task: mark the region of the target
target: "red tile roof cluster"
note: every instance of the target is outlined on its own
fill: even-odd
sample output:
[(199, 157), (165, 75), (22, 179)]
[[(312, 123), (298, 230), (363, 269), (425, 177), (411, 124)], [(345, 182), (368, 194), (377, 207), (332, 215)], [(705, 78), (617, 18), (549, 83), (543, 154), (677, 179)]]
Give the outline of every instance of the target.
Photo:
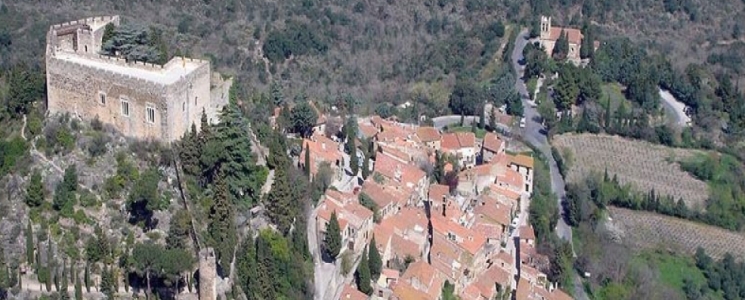
[(503, 204), (496, 201), (483, 200), (474, 207), (474, 212), (477, 216), (477, 222), (483, 222), (496, 224), (504, 226), (509, 226), (511, 222), (511, 210), (508, 206)]
[(486, 238), (461, 225), (454, 222), (448, 218), (445, 218), (440, 215), (434, 214), (431, 217), (431, 221), (434, 233), (447, 237), (455, 235), (455, 243), (472, 255), (476, 254), (486, 243)]
[(499, 153), (503, 151), (505, 146), (505, 141), (500, 138), (497, 134), (491, 132), (487, 132), (483, 140), (483, 148), (494, 153)]
[(433, 202), (441, 205), (443, 201), (443, 199), (450, 197), (449, 186), (445, 185), (437, 184), (432, 184), (431, 186), (430, 184), (428, 196), (429, 200)]
[(516, 191), (522, 191), (523, 189), (524, 179), (522, 175), (518, 172), (512, 169), (506, 169), (504, 175), (498, 175), (496, 179), (498, 185), (510, 188)]
[(446, 151), (453, 151), (458, 150), (464, 148), (472, 148), (476, 146), (475, 134), (471, 132), (455, 132), (453, 133), (447, 133), (442, 135), (441, 140), (441, 148)]
[(401, 281), (408, 283), (417, 290), (427, 293), (433, 300), (440, 296), (445, 279), (443, 275), (436, 269), (422, 260), (420, 260), (410, 264), (406, 271), (402, 274), (400, 282)]
[(343, 288), (340, 300), (366, 300), (370, 298), (365, 294), (361, 292), (349, 284), (345, 284)]
[(421, 141), (427, 143), (427, 142), (431, 142), (440, 141), (441, 137), (440, 131), (433, 127), (419, 127), (417, 130), (417, 135)]
[(342, 153), (339, 149), (339, 144), (319, 133), (315, 133), (310, 139), (304, 139), (300, 156), (299, 157), (300, 164), (307, 165), (305, 159), (306, 155), (305, 154), (306, 148), (310, 150), (311, 165), (310, 163), (311, 170), (311, 174), (316, 174), (318, 170), (318, 165), (322, 162), (328, 162), (333, 167), (338, 162), (343, 162), (343, 157)]
[(392, 204), (397, 205), (400, 207), (404, 206), (408, 201), (411, 196), (410, 191), (405, 189), (402, 189), (394, 185), (385, 185), (379, 184), (370, 177), (362, 184), (362, 192), (371, 198), (376, 204), (378, 208), (382, 209)]
[(388, 154), (382, 153), (377, 155), (374, 167), (375, 172), (377, 172), (391, 180), (403, 183), (407, 185), (411, 188), (418, 185), (421, 180), (426, 178), (426, 173), (425, 173), (414, 165), (403, 163)]
[(332, 213), (335, 211), (341, 227), (343, 229), (342, 223), (351, 225), (358, 229), (363, 226), (364, 221), (371, 220), (373, 216), (373, 212), (363, 206), (353, 198), (349, 198), (349, 194), (340, 193), (329, 189), (319, 203), (317, 210), (317, 217), (326, 221), (329, 221)]
[[(511, 282), (511, 270), (507, 270), (498, 266), (494, 265), (481, 274), (476, 281), (469, 285), (474, 287), (478, 292), (478, 296), (488, 299), (493, 299), (497, 292), (497, 285), (501, 286), (502, 289), (509, 289)], [(470, 291), (472, 294), (474, 291)]]
[(563, 32), (567, 35), (568, 40), (570, 44), (580, 45), (582, 40), (583, 36), (580, 30), (572, 28), (555, 27), (551, 27), (549, 36), (548, 40), (554, 41), (558, 40)]

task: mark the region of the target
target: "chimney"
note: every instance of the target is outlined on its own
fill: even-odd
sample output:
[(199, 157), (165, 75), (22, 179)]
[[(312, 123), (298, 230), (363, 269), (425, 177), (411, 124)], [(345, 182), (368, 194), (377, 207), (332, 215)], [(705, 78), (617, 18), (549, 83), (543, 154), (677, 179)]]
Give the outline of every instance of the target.
[(394, 174), (396, 180), (400, 182), (402, 179), (402, 173), (400, 164), (397, 164), (396, 167)]
[(443, 217), (447, 217), (446, 214), (446, 208), (447, 206), (444, 202), (442, 206), (443, 207), (442, 210), (442, 215)]

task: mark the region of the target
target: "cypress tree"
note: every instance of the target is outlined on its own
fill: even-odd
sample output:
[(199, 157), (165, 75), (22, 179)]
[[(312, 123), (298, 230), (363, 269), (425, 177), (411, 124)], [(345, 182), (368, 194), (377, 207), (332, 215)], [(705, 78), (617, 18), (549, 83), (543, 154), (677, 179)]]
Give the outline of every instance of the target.
[(60, 290), (59, 288), (60, 295), (60, 299), (63, 300), (69, 300), (70, 296), (68, 292), (68, 282), (66, 266), (66, 262), (65, 262), (61, 271), (60, 277)]
[(370, 159), (368, 154), (365, 154), (365, 157), (363, 158), (362, 175), (363, 179), (367, 179), (370, 174), (370, 168), (369, 163)]
[(33, 230), (32, 224), (30, 219), (27, 224), (26, 235), (26, 257), (28, 265), (34, 265), (36, 270), (38, 270), (38, 266), (36, 266), (34, 251)]
[(374, 234), (370, 243), (368, 259), (369, 263), (369, 268), (371, 275), (372, 279), (377, 279), (381, 273), (382, 269), (382, 259), (376, 242)]
[[(114, 299), (113, 295), (114, 295), (115, 291), (113, 288), (114, 284), (113, 283), (113, 278), (110, 270), (108, 266), (107, 265), (103, 271), (102, 271), (100, 284), (99, 289), (100, 292), (107, 296), (107, 299)], [(149, 293), (151, 291), (148, 291), (148, 295)]]
[(214, 195), (213, 204), (210, 210), (208, 230), (218, 256), (220, 265), (226, 270), (228, 270), (232, 259), (233, 249), (236, 243), (236, 230), (234, 224), (234, 217), (233, 213), (234, 209), (229, 199), (229, 194), (227, 184), (222, 171), (220, 170), (214, 184)]
[(350, 153), (350, 168), (352, 172), (353, 175), (357, 175), (359, 171), (359, 158), (357, 157), (357, 153), (354, 140), (354, 138), (349, 138), (348, 140), (348, 144), (351, 144), (352, 151)]
[(271, 247), (270, 235), (274, 233), (267, 231), (262, 231), (258, 236), (256, 244), (257, 266), (258, 264), (257, 273), (259, 275), (254, 281), (256, 282), (253, 289), (250, 290), (257, 296), (258, 299), (276, 299), (275, 282), (278, 271), (275, 265), (276, 265), (273, 253)]
[(287, 177), (286, 168), (279, 168), (275, 170), (275, 180), (270, 191), (265, 200), (265, 205), (268, 217), (277, 227), (277, 228), (283, 235), (287, 235), (294, 219), (297, 214), (297, 210), (298, 204), (296, 203), (292, 193), (291, 186)]
[(44, 190), (41, 173), (37, 171), (34, 171), (30, 179), (30, 182), (27, 188), (27, 194), (25, 198), (26, 204), (30, 207), (37, 207), (41, 205), (44, 201)]
[(91, 282), (90, 277), (90, 267), (88, 263), (87, 262), (85, 267), (84, 274), (84, 282), (86, 290), (86, 292), (90, 293), (91, 290), (90, 289)]
[(355, 274), (356, 283), (359, 291), (368, 295), (371, 295), (373, 291), (371, 284), (371, 275), (367, 253), (369, 251), (363, 251), (362, 257), (358, 266), (357, 270)]
[(445, 173), (444, 169), (445, 165), (445, 158), (444, 160), (443, 155), (438, 149), (435, 154), (435, 166), (434, 170), (433, 175), (434, 178), (437, 183), (443, 183), (445, 177)]
[(10, 277), (9, 270), (5, 261), (5, 257), (3, 248), (4, 247), (0, 246), (0, 296), (8, 290), (11, 286), (10, 287), (11, 282)]
[(83, 300), (83, 295), (81, 281), (79, 277), (77, 276), (75, 276), (75, 300)]
[(323, 249), (328, 258), (334, 261), (339, 254), (342, 246), (341, 244), (342, 242), (341, 231), (340, 226), (338, 222), (337, 216), (335, 211), (333, 211), (328, 222), (323, 242)]
[(485, 110), (483, 105), (482, 105), (479, 110), (479, 127), (480, 129), (484, 129), (486, 125), (485, 123), (486, 121), (485, 114)]

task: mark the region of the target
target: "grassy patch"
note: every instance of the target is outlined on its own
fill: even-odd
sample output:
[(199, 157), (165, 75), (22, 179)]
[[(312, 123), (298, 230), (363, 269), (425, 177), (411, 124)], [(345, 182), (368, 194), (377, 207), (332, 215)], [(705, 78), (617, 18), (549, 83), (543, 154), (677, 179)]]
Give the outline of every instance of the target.
[[(460, 126), (458, 127), (449, 128), (447, 132), (471, 132), (472, 128), (469, 126)], [(478, 138), (483, 139), (487, 131), (483, 129), (478, 129), (477, 127), (475, 135)]]
[(688, 278), (700, 286), (706, 286), (707, 281), (702, 271), (697, 268), (692, 257), (680, 256), (657, 251), (648, 251), (641, 254), (639, 258), (642, 262), (647, 264), (658, 270), (660, 280), (665, 284), (679, 291), (683, 292), (684, 283), (684, 279)]
[(623, 87), (616, 83), (609, 83), (605, 84), (601, 87), (603, 94), (601, 101), (602, 105), (607, 105), (607, 101), (610, 100), (611, 104), (611, 108), (615, 111), (620, 105), (624, 105), (624, 107), (629, 108), (627, 105), (629, 104), (623, 92)]
[(529, 94), (531, 99), (534, 99), (535, 97), (534, 93), (537, 85), (537, 78), (533, 77), (529, 79), (526, 84), (527, 90)]

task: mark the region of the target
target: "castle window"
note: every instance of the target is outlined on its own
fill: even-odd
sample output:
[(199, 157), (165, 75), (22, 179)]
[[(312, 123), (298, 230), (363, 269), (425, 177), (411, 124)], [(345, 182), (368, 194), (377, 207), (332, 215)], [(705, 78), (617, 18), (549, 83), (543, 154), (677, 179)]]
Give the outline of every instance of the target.
[(196, 107), (197, 103), (198, 97), (195, 97), (194, 104)]
[(99, 102), (101, 105), (105, 105), (106, 103), (106, 94), (103, 92), (99, 91), (98, 95), (99, 97)]
[(182, 111), (185, 111), (185, 102), (183, 102), (182, 105)]
[(122, 97), (121, 99), (120, 97), (121, 105), (121, 114), (124, 116), (129, 117), (130, 115), (129, 104), (128, 99)]
[(146, 121), (149, 123), (155, 123), (155, 108), (151, 106), (148, 105), (146, 108)]

